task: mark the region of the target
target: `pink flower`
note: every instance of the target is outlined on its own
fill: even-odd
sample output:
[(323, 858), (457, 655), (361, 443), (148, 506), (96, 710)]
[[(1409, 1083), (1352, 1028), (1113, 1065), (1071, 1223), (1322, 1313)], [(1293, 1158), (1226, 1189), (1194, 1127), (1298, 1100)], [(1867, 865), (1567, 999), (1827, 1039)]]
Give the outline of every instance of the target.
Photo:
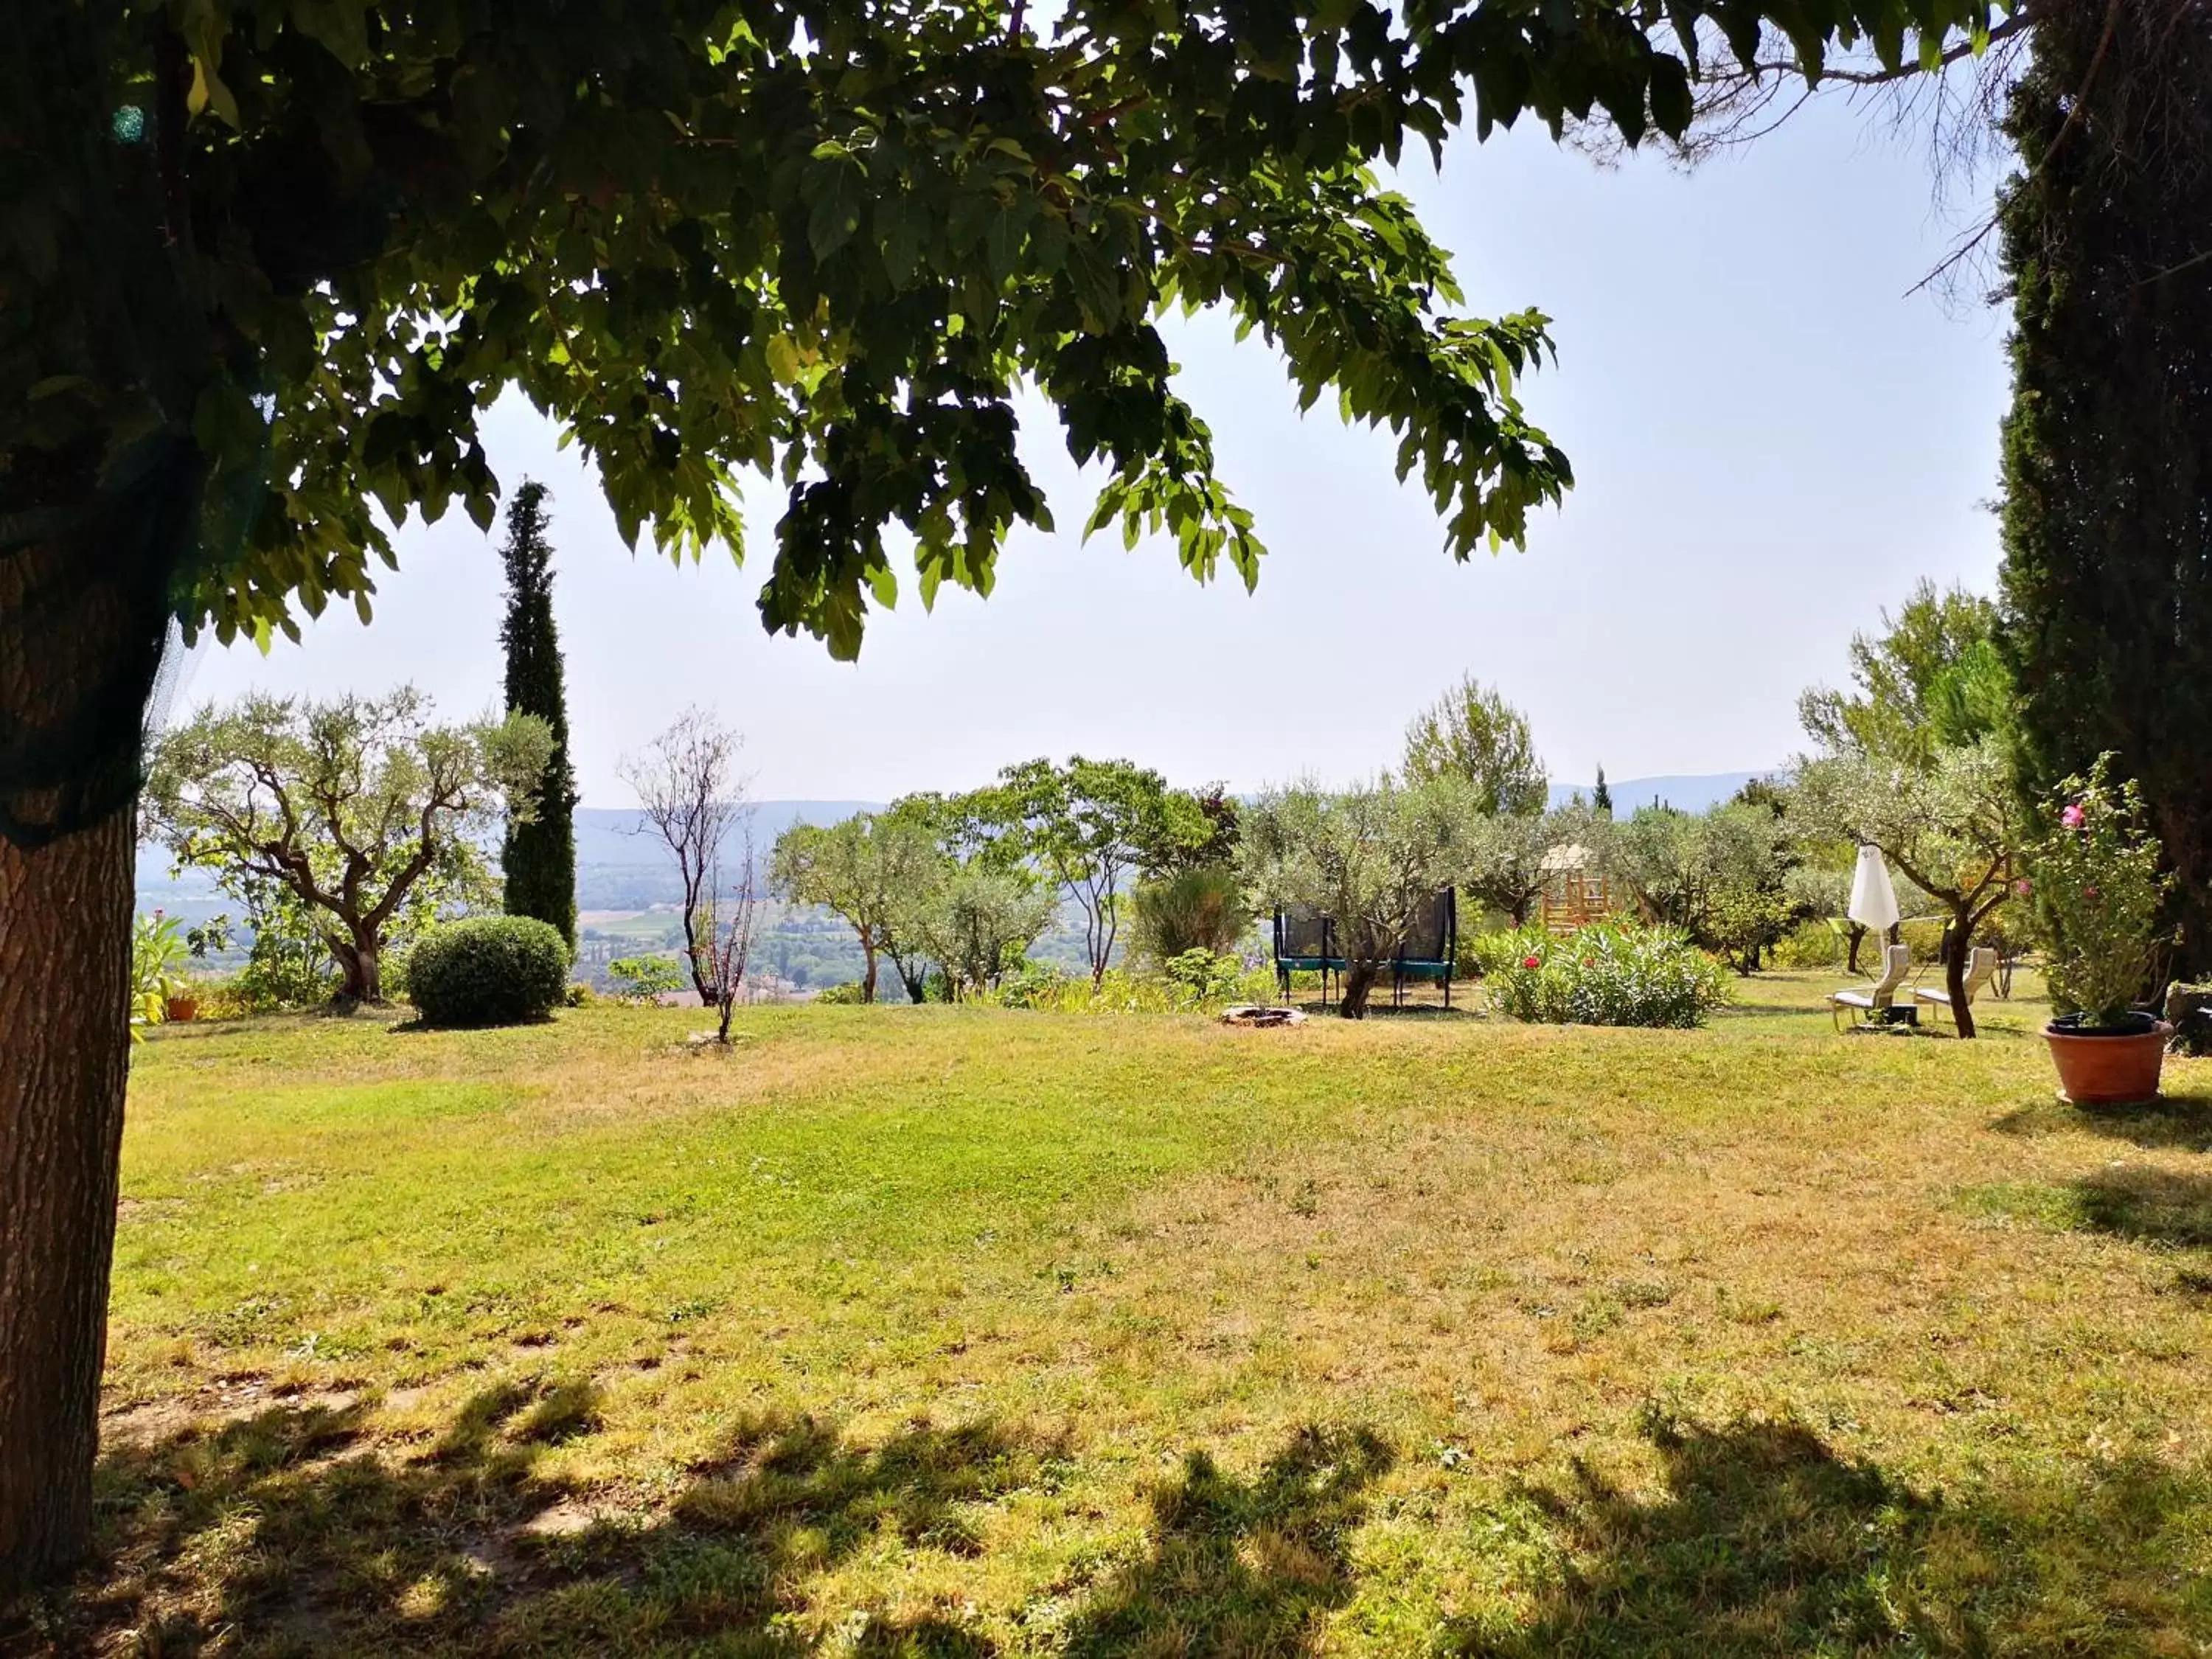
[(2032, 881), (2027, 878), (2022, 877), (2014, 883), (2014, 890), (2017, 895), (2024, 897), (2029, 896), (2033, 890)]
[(2062, 811), (2061, 823), (2069, 830), (2080, 830), (2085, 823), (2086, 815), (2081, 805), (2077, 803), (2069, 805)]
[(2094, 884), (2087, 884), (2082, 890), (2084, 896), (2094, 899), (2099, 896), (2099, 888)]
[(1524, 957), (1522, 966), (1527, 969), (1536, 969), (1541, 965), (1540, 957), (1534, 955), (1531, 955)]

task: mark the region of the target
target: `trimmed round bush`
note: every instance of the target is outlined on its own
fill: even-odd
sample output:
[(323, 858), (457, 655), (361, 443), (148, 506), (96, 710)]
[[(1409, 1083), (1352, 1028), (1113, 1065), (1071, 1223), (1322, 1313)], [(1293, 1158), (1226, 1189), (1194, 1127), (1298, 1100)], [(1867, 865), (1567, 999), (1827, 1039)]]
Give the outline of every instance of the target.
[(565, 941), (552, 926), (534, 918), (500, 915), (465, 919), (435, 928), (414, 946), (408, 960), (407, 978), (410, 1000), (426, 1024), (465, 1027), (520, 1023), (544, 1018), (564, 1000), (569, 962)]

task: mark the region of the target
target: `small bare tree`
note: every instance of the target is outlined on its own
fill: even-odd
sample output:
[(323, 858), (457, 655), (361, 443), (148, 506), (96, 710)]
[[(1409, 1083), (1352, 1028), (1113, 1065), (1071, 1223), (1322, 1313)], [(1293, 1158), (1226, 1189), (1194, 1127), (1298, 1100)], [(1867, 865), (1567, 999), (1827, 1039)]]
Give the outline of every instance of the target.
[[(714, 926), (721, 843), (745, 812), (745, 780), (734, 770), (741, 737), (706, 710), (687, 709), (641, 752), (623, 758), (619, 773), (638, 794), (644, 823), (638, 833), (652, 833), (664, 842), (677, 862), (683, 894), (682, 912), (686, 960), (695, 988), (706, 1006), (717, 1006), (718, 979), (714, 966), (719, 945)], [(748, 839), (746, 886), (751, 887)]]
[[(720, 883), (719, 868), (710, 876), (698, 923), (704, 943), (706, 989), (702, 995), (718, 1012), (717, 1042), (727, 1046), (732, 1012), (742, 989), (756, 931), (760, 896), (750, 823), (740, 823), (741, 845), (736, 880), (726, 888)], [(700, 970), (695, 957), (695, 975)]]

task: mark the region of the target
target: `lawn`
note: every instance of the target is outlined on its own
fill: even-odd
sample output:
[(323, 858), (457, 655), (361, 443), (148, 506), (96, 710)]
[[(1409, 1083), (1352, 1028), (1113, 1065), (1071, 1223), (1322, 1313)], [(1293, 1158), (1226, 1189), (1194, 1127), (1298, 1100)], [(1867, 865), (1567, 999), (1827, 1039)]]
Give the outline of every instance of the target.
[(15, 1639), (71, 1651), (362, 1654), (2192, 1654), (2212, 1647), (2212, 1064), (2176, 1063), (2166, 1109), (2094, 1116), (2056, 1105), (2035, 1002), (1996, 1005), (1982, 1042), (1833, 1036), (1814, 1006), (1822, 977), (1770, 976), (1706, 1032), (1599, 1031), (1428, 1016), (1249, 1033), (1189, 1018), (1091, 1018), (940, 1008), (769, 1008), (740, 1013), (734, 1053), (687, 1048), (698, 1012), (590, 1008), (520, 1030), (425, 1035), (364, 1018), (185, 1026), (159, 1032), (135, 1056), (112, 1320), (100, 1565)]

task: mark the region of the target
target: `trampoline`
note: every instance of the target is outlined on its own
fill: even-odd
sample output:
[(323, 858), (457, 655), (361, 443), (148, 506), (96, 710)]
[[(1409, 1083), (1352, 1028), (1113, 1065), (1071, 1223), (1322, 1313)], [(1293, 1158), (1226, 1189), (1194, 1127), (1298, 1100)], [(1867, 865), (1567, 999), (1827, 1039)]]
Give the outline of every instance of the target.
[[(1422, 908), (1382, 963), (1390, 973), (1393, 1006), (1404, 1007), (1407, 987), (1429, 982), (1441, 986), (1444, 1007), (1449, 1008), (1456, 963), (1456, 915), (1455, 890), (1440, 889)], [(1281, 1000), (1289, 1003), (1294, 972), (1317, 972), (1321, 976), (1322, 999), (1328, 1001), (1332, 976), (1340, 984), (1347, 963), (1334, 920), (1308, 906), (1278, 906), (1273, 917), (1274, 958)]]

